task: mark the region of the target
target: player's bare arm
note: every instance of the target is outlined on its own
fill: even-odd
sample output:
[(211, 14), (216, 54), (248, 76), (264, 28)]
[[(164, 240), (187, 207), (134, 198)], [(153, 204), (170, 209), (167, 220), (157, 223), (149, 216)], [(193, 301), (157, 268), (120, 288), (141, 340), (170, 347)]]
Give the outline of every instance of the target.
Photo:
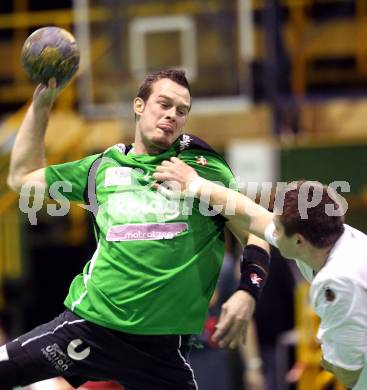
[(46, 166), (45, 147), (44, 140), (48, 122), (50, 111), (56, 98), (60, 91), (56, 86), (56, 80), (50, 79), (48, 87), (41, 84), (36, 88), (33, 96), (33, 100), (18, 131), (12, 151), (11, 155), (8, 179), (8, 185), (15, 191), (20, 192), (22, 185), (28, 182), (38, 182), (42, 185), (45, 185), (44, 169)]
[[(247, 330), (256, 306), (256, 302), (253, 296), (249, 292), (242, 290), (237, 290), (222, 306), (220, 317), (216, 326), (216, 330), (213, 335), (213, 339), (222, 348), (228, 347), (232, 349), (246, 343)], [(255, 236), (250, 234), (247, 243), (249, 245), (255, 245), (269, 252), (269, 245), (264, 241)]]
[[(264, 223), (263, 231), (270, 222), (272, 214), (248, 199), (234, 191), (205, 180), (202, 185), (198, 190), (197, 197), (205, 197), (205, 199), (209, 199), (212, 206), (219, 205), (224, 209), (222, 213), (229, 221), (225, 224), (239, 240), (243, 244), (248, 230), (257, 223)], [(246, 341), (246, 337), (248, 324), (253, 315), (256, 304), (254, 297), (246, 291), (238, 290), (223, 304), (220, 316), (213, 339), (221, 348), (228, 347), (233, 349)], [(156, 170), (155, 179), (162, 182), (171, 181), (176, 183), (182, 192), (187, 192), (190, 183), (199, 176), (194, 169), (177, 158), (173, 158), (169, 161), (166, 161)], [(256, 245), (269, 252), (269, 247), (267, 243), (254, 235), (250, 234), (248, 244)], [(270, 216), (262, 222), (260, 221), (252, 220), (251, 210), (253, 215), (262, 214)], [(225, 213), (226, 207), (229, 202), (236, 203), (235, 210), (230, 204), (227, 209), (229, 213)], [(257, 227), (257, 234), (262, 237), (261, 227)], [(238, 213), (237, 207), (240, 206), (243, 211)], [(245, 198), (243, 203), (240, 198)]]
[(161, 166), (157, 167), (154, 177), (157, 181), (164, 182), (177, 182), (182, 193), (192, 192), (192, 185), (195, 185), (195, 197), (208, 200), (211, 206), (219, 206), (221, 212), (228, 220), (228, 227), (232, 228), (238, 231), (247, 231), (261, 238), (264, 238), (265, 229), (273, 219), (273, 214), (247, 197), (235, 191), (201, 178), (198, 180), (199, 176), (194, 169), (179, 159), (174, 157), (169, 161), (164, 161)]

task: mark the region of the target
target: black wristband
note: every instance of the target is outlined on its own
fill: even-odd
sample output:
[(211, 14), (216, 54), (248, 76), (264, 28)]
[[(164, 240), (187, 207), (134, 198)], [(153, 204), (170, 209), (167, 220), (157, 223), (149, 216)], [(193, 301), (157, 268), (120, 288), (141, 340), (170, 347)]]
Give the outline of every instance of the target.
[(245, 246), (243, 254), (243, 258), (241, 262), (241, 276), (238, 290), (243, 290), (249, 292), (257, 302), (259, 299), (263, 288), (266, 282), (268, 276), (270, 265), (270, 255), (262, 248), (252, 244)]

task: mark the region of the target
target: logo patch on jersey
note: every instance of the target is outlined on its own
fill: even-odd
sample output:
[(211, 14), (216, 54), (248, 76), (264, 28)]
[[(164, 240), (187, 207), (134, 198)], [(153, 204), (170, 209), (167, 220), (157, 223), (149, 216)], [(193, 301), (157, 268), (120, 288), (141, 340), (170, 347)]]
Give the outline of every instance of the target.
[(183, 232), (188, 230), (188, 223), (147, 223), (145, 224), (127, 224), (119, 226), (114, 226), (110, 228), (108, 232), (106, 237), (107, 241), (127, 241), (150, 240), (165, 240), (172, 239)]
[(114, 148), (118, 150), (120, 153), (125, 154), (126, 148), (125, 144), (120, 143), (115, 145), (114, 144)]
[(180, 151), (182, 151), (190, 147), (191, 140), (192, 140), (190, 136), (186, 134), (183, 134), (182, 139), (181, 141), (180, 139)]
[(70, 358), (78, 361), (83, 360), (89, 356), (91, 350), (89, 346), (85, 347), (80, 350), (80, 348), (77, 350), (78, 347), (83, 344), (83, 341), (79, 339), (75, 339), (70, 342), (67, 348), (67, 353)]
[(261, 283), (264, 280), (256, 273), (250, 273), (250, 279), (252, 284), (258, 286), (256, 287), (260, 287)]
[(325, 297), (327, 301), (331, 302), (335, 300), (336, 296), (335, 292), (331, 289), (330, 288), (326, 288), (325, 291)]
[(126, 185), (131, 185), (132, 179), (132, 168), (126, 167), (111, 167), (106, 170), (105, 177), (105, 186)]
[(207, 160), (204, 156), (200, 155), (202, 156), (197, 156), (196, 159), (196, 161), (199, 165), (206, 166), (208, 165), (208, 161)]

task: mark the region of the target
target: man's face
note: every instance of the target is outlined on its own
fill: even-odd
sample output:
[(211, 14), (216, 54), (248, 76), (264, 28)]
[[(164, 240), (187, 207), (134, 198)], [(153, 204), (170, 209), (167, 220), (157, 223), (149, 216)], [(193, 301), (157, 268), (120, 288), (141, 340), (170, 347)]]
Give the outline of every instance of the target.
[(189, 112), (191, 101), (190, 93), (186, 88), (176, 83), (169, 79), (162, 79), (155, 82), (152, 86), (152, 92), (146, 102), (139, 98), (134, 99), (134, 109), (135, 113), (138, 117), (137, 121), (135, 141), (137, 147), (142, 146), (146, 149), (145, 153), (159, 153), (168, 149), (181, 133)]
[(284, 227), (280, 221), (278, 216), (275, 216), (274, 220), (275, 228), (274, 237), (276, 241), (279, 250), (282, 256), (289, 259), (293, 259), (298, 258), (298, 255), (297, 234), (288, 237), (285, 233)]

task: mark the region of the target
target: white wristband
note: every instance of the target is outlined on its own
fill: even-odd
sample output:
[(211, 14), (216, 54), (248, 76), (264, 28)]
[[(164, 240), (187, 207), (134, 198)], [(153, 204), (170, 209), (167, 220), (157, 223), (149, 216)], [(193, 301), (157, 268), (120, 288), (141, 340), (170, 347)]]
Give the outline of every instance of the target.
[(196, 178), (191, 181), (186, 191), (186, 196), (194, 198), (195, 196), (196, 198), (197, 193), (201, 186), (206, 180), (199, 176), (196, 177)]

